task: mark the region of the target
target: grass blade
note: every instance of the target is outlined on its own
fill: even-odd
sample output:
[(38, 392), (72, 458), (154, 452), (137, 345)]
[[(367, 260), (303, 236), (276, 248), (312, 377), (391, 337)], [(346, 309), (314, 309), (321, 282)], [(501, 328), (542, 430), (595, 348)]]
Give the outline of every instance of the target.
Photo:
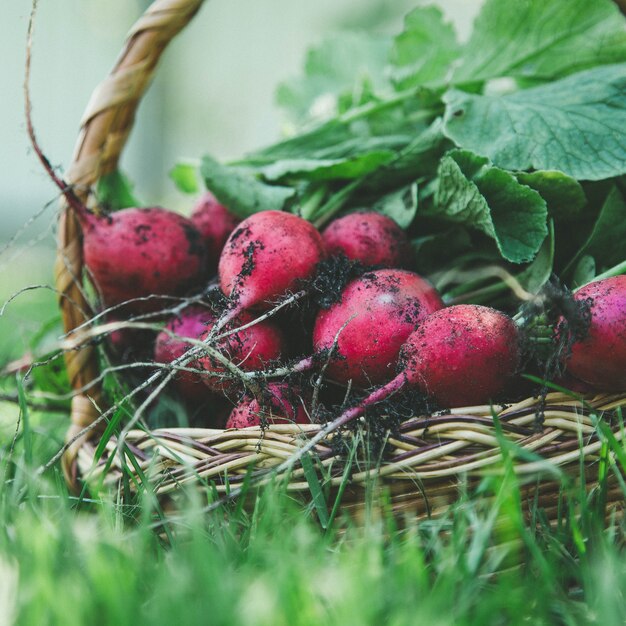
[(324, 496), (322, 488), (310, 454), (306, 454), (302, 456), (301, 462), (315, 508), (321, 525), (325, 531), (329, 525), (329, 515), (326, 500)]

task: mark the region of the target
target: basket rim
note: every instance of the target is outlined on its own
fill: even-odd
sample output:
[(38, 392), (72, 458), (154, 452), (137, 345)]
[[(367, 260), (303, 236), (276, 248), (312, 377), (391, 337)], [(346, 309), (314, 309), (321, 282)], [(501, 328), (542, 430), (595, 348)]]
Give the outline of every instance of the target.
[[(435, 485), (445, 480), (456, 481), (463, 475), (478, 476), (501, 471), (503, 455), (501, 441), (496, 432), (495, 415), (500, 425), (503, 437), (528, 454), (512, 465), (515, 473), (527, 481), (552, 473), (559, 468), (579, 467), (581, 455), (588, 469), (597, 464), (603, 443), (592, 415), (612, 418), (607, 422), (616, 440), (623, 441), (625, 434), (623, 422), (614, 418), (617, 410), (626, 405), (626, 394), (596, 394), (583, 397), (584, 403), (563, 393), (556, 392), (530, 402), (526, 399), (493, 412), (490, 406), (471, 407), (411, 418), (400, 425), (399, 432), (388, 435), (384, 460), (375, 466), (373, 473), (377, 478), (409, 484)], [(124, 440), (157, 493), (165, 494), (190, 481), (214, 481), (218, 491), (226, 491), (225, 475), (230, 486), (240, 484), (254, 465), (264, 471), (276, 467), (322, 428), (322, 424), (271, 424), (266, 427), (256, 426), (240, 429), (166, 427), (149, 430), (136, 429), (128, 432)], [(117, 439), (107, 441), (103, 457), (95, 459), (96, 443), (85, 445), (79, 454), (79, 465), (85, 483), (98, 482), (119, 488), (123, 472), (129, 471), (137, 478), (138, 471), (125, 463), (117, 451)], [(341, 467), (345, 460), (334, 448), (331, 437), (318, 444), (313, 451), (320, 465), (329, 468), (334, 465)], [(289, 490), (306, 491), (308, 487), (302, 466), (295, 466), (289, 477)], [(368, 466), (351, 476), (351, 484), (364, 486), (372, 478), (372, 467)], [(534, 428), (537, 410), (540, 406), (543, 414), (543, 428), (539, 432)], [(341, 480), (340, 474), (328, 478), (330, 486), (337, 486)]]

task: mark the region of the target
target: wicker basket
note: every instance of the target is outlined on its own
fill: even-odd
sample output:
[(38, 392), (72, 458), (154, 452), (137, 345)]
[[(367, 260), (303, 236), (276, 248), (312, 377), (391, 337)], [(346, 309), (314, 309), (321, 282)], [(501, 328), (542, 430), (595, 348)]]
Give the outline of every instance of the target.
[[(383, 464), (362, 465), (357, 460), (350, 468), (348, 486), (343, 495), (343, 507), (358, 509), (373, 473), (389, 492), (394, 510), (420, 517), (440, 513), (458, 498), (459, 484), (474, 481), (486, 473), (502, 471), (502, 436), (530, 454), (514, 455), (516, 472), (523, 480), (525, 497), (540, 503), (549, 518), (556, 515), (562, 481), (554, 477), (565, 472), (578, 482), (584, 474), (588, 490), (597, 484), (601, 456), (605, 451), (595, 421), (600, 417), (619, 441), (624, 433), (614, 410), (626, 403), (626, 394), (588, 396), (584, 402), (555, 392), (542, 399), (531, 398), (507, 407), (469, 407), (431, 416), (416, 417), (402, 424), (400, 434), (388, 440)], [(225, 475), (230, 488), (243, 480), (253, 464), (257, 473), (280, 464), (320, 430), (320, 425), (275, 425), (266, 430), (162, 429), (152, 432), (130, 431), (124, 441), (140, 464), (134, 467), (117, 453), (118, 443), (112, 438), (96, 462), (96, 454), (104, 420), (98, 408), (104, 403), (100, 387), (92, 383), (98, 378), (98, 360), (94, 347), (86, 341), (84, 347), (66, 353), (67, 368), (74, 393), (63, 468), (70, 487), (77, 488), (82, 480), (99, 480), (109, 485), (118, 486), (124, 471), (148, 476), (157, 493), (167, 494), (193, 481), (213, 481), (218, 491), (226, 490)], [(102, 176), (114, 170), (132, 126), (135, 111), (167, 43), (190, 21), (202, 4), (202, 0), (156, 0), (132, 29), (112, 73), (96, 88), (85, 114), (75, 152), (67, 177), (84, 203), (89, 201), (90, 187)], [(66, 205), (61, 212), (56, 279), (65, 328), (80, 343), (81, 326), (88, 320), (90, 308), (80, 283), (83, 269), (80, 226)], [(345, 484), (345, 462), (336, 455), (330, 441), (324, 441), (314, 448), (332, 489)], [(623, 494), (612, 471), (608, 474), (607, 503), (621, 509)], [(293, 492), (310, 493), (303, 469), (298, 465), (290, 475), (288, 488)], [(540, 401), (544, 415), (543, 428), (536, 433), (535, 416)], [(130, 481), (131, 487), (142, 483)]]

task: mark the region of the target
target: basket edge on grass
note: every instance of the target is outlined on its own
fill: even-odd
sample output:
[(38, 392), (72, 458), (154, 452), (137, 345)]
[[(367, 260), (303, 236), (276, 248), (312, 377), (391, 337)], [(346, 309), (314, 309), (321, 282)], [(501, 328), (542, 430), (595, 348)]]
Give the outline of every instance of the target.
[[(399, 507), (422, 517), (442, 509), (455, 500), (461, 475), (479, 475), (502, 464), (501, 439), (496, 435), (495, 416), (505, 437), (536, 457), (514, 465), (517, 473), (537, 482), (537, 478), (550, 473), (550, 464), (575, 478), (580, 474), (581, 457), (592, 482), (602, 445), (592, 415), (612, 415), (612, 410), (626, 404), (623, 396), (602, 394), (581, 401), (556, 392), (544, 399), (529, 398), (510, 407), (465, 407), (442, 415), (417, 417), (401, 426), (401, 437), (388, 439), (386, 462), (373, 471), (388, 488)], [(294, 425), (272, 426), (265, 431), (258, 427), (237, 431), (220, 431), (209, 429), (162, 429), (151, 433), (131, 431), (125, 440), (140, 461), (139, 468), (123, 467), (115, 438), (108, 441), (104, 456), (96, 461), (95, 456), (104, 423), (100, 409), (104, 400), (99, 384), (96, 348), (88, 344), (65, 355), (71, 386), (75, 390), (63, 468), (69, 486), (78, 491), (81, 481), (103, 480), (104, 484), (118, 484), (124, 471), (146, 471), (157, 493), (166, 494), (191, 481), (215, 481), (217, 491), (225, 491), (224, 474), (232, 484), (242, 480), (252, 464), (264, 468), (276, 466), (296, 450), (301, 441), (318, 433), (320, 425)], [(100, 177), (114, 170), (133, 124), (135, 112), (167, 44), (196, 15), (204, 0), (156, 0), (132, 28), (111, 73), (95, 90), (81, 122), (80, 134), (66, 178), (82, 202), (89, 203), (91, 187)], [(81, 284), (83, 264), (80, 226), (66, 203), (61, 209), (55, 278), (65, 330), (80, 344), (80, 329), (90, 318), (90, 306)], [(347, 497), (346, 507), (358, 505), (373, 468), (355, 468), (350, 477), (352, 504)], [(336, 466), (330, 476), (331, 485), (341, 479), (340, 463), (329, 446), (320, 444), (315, 450), (322, 466)], [(309, 487), (299, 467), (290, 474), (289, 490), (304, 493)], [(558, 498), (559, 482), (549, 477), (541, 483), (545, 502)], [(543, 431), (533, 432), (534, 415), (540, 403), (545, 417)], [(618, 419), (607, 420), (616, 441), (622, 441), (623, 427)], [(616, 505), (624, 499), (620, 491), (608, 490)], [(439, 504), (433, 509), (432, 498)]]

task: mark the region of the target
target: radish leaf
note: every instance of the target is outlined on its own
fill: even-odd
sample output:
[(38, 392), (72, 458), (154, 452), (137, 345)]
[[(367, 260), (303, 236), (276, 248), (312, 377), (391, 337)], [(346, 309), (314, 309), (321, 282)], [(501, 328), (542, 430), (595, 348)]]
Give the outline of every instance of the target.
[(443, 98), (447, 105), (444, 121), (444, 131), (458, 146), (488, 157), (499, 167), (512, 170), (559, 170), (572, 177), (583, 180), (600, 180), (626, 173), (626, 64), (605, 66), (581, 72), (550, 84), (501, 96), (473, 95), (454, 90), (448, 92)]
[(211, 190), (218, 200), (240, 217), (244, 218), (254, 213), (265, 210), (282, 210), (287, 200), (295, 194), (295, 189), (288, 187), (266, 185), (251, 173), (240, 168), (229, 167), (221, 164), (209, 156), (205, 156), (202, 160), (200, 171), (205, 180), (207, 188)]
[(587, 203), (586, 197), (582, 186), (579, 182), (559, 171), (543, 171), (528, 173), (523, 172), (517, 174), (518, 181), (536, 190), (546, 201), (550, 216), (558, 222), (565, 222), (574, 220), (580, 217)]
[(434, 6), (416, 8), (406, 16), (404, 31), (395, 38), (391, 56), (393, 81), (401, 89), (435, 83), (442, 83), (450, 69), (450, 64), (458, 57), (459, 47), (453, 26), (445, 22), (441, 11)]
[(547, 234), (547, 210), (546, 203), (537, 192), (518, 182), (512, 174), (488, 164), (488, 160), (466, 151), (455, 151), (442, 158), (439, 170), (439, 180), (433, 213), (446, 219), (479, 230), (494, 239), (503, 257), (511, 262), (520, 263), (531, 261), (535, 256)]
[(383, 91), (391, 91), (385, 75), (385, 70), (391, 42), (388, 37), (378, 35), (346, 32), (327, 38), (318, 46), (309, 49), (306, 57), (304, 76), (281, 84), (277, 91), (277, 103), (287, 110), (295, 120), (309, 119), (320, 120), (327, 119), (361, 104), (369, 100), (372, 93)]
[(454, 72), (453, 82), (457, 84), (485, 80), (498, 77), (529, 77), (543, 79), (553, 79), (597, 65), (616, 63), (626, 60), (626, 30), (617, 6), (608, 0), (487, 0), (475, 22), (472, 36), (462, 52), (463, 61)]

